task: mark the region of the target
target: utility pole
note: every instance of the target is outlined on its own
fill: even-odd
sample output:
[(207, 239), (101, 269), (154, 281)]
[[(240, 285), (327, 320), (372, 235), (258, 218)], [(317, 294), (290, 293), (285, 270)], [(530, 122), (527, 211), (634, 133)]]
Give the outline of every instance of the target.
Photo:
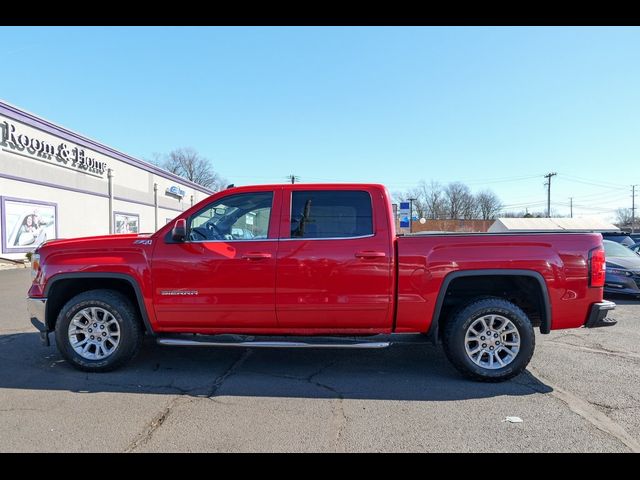
[(295, 183), (295, 182), (300, 180), (300, 178), (298, 176), (291, 174), (286, 177), (288, 181), (289, 179), (292, 185), (293, 184)]
[(415, 198), (409, 198), (410, 205), (409, 224), (410, 232), (408, 233), (412, 233), (413, 214), (413, 201), (417, 199)]
[(552, 172), (545, 175), (544, 174), (544, 178), (546, 178), (549, 180), (545, 184), (548, 188), (547, 209), (547, 218), (550, 218), (550, 208), (551, 188), (551, 179), (552, 177), (557, 175), (557, 173), (556, 172)]
[(573, 206), (572, 201), (573, 197), (570, 197), (570, 218), (573, 218)]
[(634, 233), (635, 213), (635, 187), (639, 185), (632, 185), (632, 207), (631, 226), (631, 231), (632, 235)]

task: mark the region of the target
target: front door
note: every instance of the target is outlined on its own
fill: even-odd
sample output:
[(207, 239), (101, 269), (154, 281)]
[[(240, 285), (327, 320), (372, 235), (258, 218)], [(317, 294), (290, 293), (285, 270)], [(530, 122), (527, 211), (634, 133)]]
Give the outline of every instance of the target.
[(161, 239), (155, 249), (152, 264), (154, 288), (154, 301), (157, 320), (163, 331), (214, 331), (255, 332), (276, 327), (275, 295), (276, 263), (280, 190), (230, 194), (219, 198), (187, 218), (187, 239), (183, 242), (174, 243), (169, 239)]
[[(281, 238), (278, 254), (278, 268), (276, 300), (279, 328), (307, 333), (372, 333), (392, 330), (393, 254), (382, 193), (376, 191), (340, 189), (331, 190), (302, 186), (299, 190), (291, 186), (284, 190)], [(373, 194), (375, 198), (378, 216), (373, 215)]]

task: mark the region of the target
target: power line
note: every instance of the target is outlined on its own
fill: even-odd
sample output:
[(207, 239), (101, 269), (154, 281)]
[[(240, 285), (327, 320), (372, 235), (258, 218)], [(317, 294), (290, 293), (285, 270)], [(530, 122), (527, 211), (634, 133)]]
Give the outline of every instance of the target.
[(620, 200), (628, 198), (626, 193), (621, 193), (619, 188), (615, 192), (599, 193), (584, 195), (573, 196), (574, 199), (577, 199), (589, 201), (605, 201), (603, 202), (610, 201)]
[(540, 177), (537, 175), (533, 175), (531, 176), (527, 176), (511, 178), (502, 179), (488, 180), (481, 180), (463, 182), (469, 185), (480, 185), (500, 183), (511, 182), (521, 181)]
[[(577, 207), (576, 208), (589, 210), (598, 211), (604, 212), (615, 211), (615, 209), (609, 209), (601, 207), (596, 207), (584, 205), (573, 203), (573, 207)], [(552, 205), (556, 206), (560, 206), (571, 207), (570, 203), (557, 202), (553, 202)]]
[[(459, 181), (468, 185), (477, 185), (497, 183), (526, 180), (529, 179), (538, 178), (540, 174), (534, 175), (526, 175), (481, 179), (473, 178), (475, 179), (460, 179), (460, 178), (449, 180), (451, 182)], [(412, 181), (391, 183), (381, 182), (379, 183), (383, 183), (388, 187), (410, 187), (412, 186), (416, 187), (425, 179), (418, 181)], [(314, 177), (304, 177), (309, 179), (330, 182), (344, 182), (344, 180), (339, 180)], [(435, 180), (441, 183), (448, 183), (448, 181), (442, 180)]]
[(561, 173), (560, 176), (565, 179), (573, 180), (579, 182), (586, 182), (607, 187), (624, 187), (627, 185), (622, 184), (605, 181), (599, 179), (595, 180), (582, 177), (574, 175), (570, 175)]
[(536, 202), (526, 202), (511, 204), (506, 204), (501, 207), (506, 208), (514, 208), (530, 206), (532, 207), (537, 206), (542, 206), (547, 202), (543, 201), (538, 201)]

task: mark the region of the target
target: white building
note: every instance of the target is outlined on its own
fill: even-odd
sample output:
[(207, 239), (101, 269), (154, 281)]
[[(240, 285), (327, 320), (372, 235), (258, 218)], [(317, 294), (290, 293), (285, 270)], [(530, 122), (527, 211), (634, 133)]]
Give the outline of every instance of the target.
[(0, 101), (0, 258), (21, 259), (45, 239), (62, 238), (119, 233), (154, 232), (177, 215), (213, 192), (162, 169), (113, 149), (4, 102)]
[(488, 232), (492, 233), (501, 232), (521, 232), (546, 231), (597, 232), (618, 232), (621, 230), (611, 223), (595, 217), (589, 218), (499, 218), (489, 227)]

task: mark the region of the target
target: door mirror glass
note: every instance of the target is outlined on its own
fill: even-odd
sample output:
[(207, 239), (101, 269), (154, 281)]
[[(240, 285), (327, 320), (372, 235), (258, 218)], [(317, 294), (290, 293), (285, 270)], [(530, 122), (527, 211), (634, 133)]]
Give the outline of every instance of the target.
[(172, 240), (177, 242), (181, 242), (185, 241), (186, 237), (186, 219), (178, 219), (175, 224), (172, 230)]

